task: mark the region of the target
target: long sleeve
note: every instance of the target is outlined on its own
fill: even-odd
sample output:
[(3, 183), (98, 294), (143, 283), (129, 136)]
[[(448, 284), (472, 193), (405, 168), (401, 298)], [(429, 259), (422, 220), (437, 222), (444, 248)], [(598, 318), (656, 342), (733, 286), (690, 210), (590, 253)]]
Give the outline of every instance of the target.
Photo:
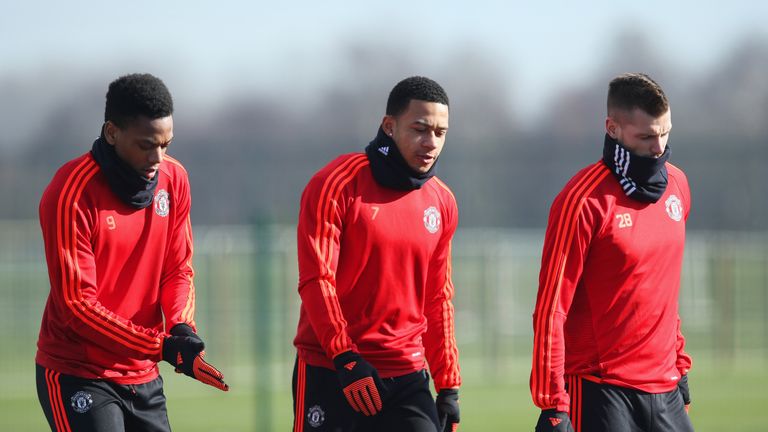
[(681, 376), (686, 375), (690, 370), (692, 366), (692, 359), (685, 351), (685, 339), (682, 334), (681, 327), (681, 321), (678, 316), (677, 324), (676, 345), (676, 366)]
[[(677, 322), (676, 343), (676, 366), (681, 376), (687, 374), (692, 366), (692, 359), (685, 351), (685, 339), (682, 333), (681, 319), (678, 314)], [(687, 178), (683, 172), (675, 167), (677, 174), (676, 178), (680, 178), (678, 179), (684, 205), (684, 219), (687, 223), (691, 208), (691, 196), (688, 183)]]
[(454, 290), (451, 274), (451, 241), (457, 226), (457, 213), (455, 201), (451, 200), (448, 213), (445, 218), (445, 229), (438, 245), (431, 259), (426, 289), (425, 314), (427, 318), (427, 330), (423, 339), (426, 357), (437, 391), (444, 388), (458, 388), (461, 384), (457, 345), (455, 337), (454, 308), (452, 301)]
[(100, 303), (97, 297), (97, 278), (95, 258), (92, 248), (92, 231), (96, 222), (84, 207), (81, 196), (85, 187), (99, 169), (91, 158), (85, 158), (63, 182), (63, 187), (48, 187), (41, 202), (39, 215), (43, 236), (51, 286), (51, 302), (59, 311), (59, 316), (69, 320), (68, 325), (72, 332), (90, 340), (102, 347), (129, 358), (159, 361), (161, 357), (162, 334), (154, 329), (142, 327), (116, 314)]
[(569, 397), (565, 390), (564, 379), (565, 347), (563, 327), (581, 276), (596, 222), (585, 204), (588, 195), (608, 172), (602, 164), (596, 164), (582, 176), (569, 183), (554, 201), (551, 208), (544, 242), (537, 300), (533, 316), (534, 344), (530, 386), (534, 404), (542, 409), (555, 409), (565, 412), (569, 411)]
[(336, 272), (338, 265), (340, 238), (344, 230), (343, 223), (346, 206), (344, 191), (345, 187), (359, 170), (368, 163), (366, 157), (361, 154), (346, 159), (330, 170), (312, 178), (302, 194), (297, 232), (299, 279), (298, 290), (312, 327), (329, 359), (345, 351), (356, 348), (348, 334), (347, 323), (342, 311), (337, 294)]
[(185, 174), (178, 180), (179, 188), (174, 192), (177, 197), (171, 209), (174, 214), (163, 271), (161, 282), (161, 300), (166, 330), (173, 328), (176, 324), (185, 323), (195, 329), (194, 315), (195, 307), (195, 288), (193, 282), (194, 273), (192, 265), (193, 243), (193, 237), (190, 219), (190, 212), (191, 200), (188, 179)]

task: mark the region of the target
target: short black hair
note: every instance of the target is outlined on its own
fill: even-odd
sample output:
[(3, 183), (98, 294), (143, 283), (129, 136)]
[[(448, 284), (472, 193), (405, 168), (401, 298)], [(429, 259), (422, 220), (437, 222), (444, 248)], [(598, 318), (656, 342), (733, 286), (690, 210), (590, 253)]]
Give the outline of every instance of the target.
[(647, 75), (643, 73), (626, 73), (616, 77), (610, 82), (609, 87), (607, 101), (607, 107), (608, 115), (612, 115), (615, 110), (631, 111), (638, 108), (650, 115), (657, 118), (669, 110), (669, 102), (661, 86)]
[(386, 115), (396, 116), (404, 112), (412, 99), (430, 102), (435, 102), (449, 106), (449, 100), (446, 92), (438, 83), (431, 79), (420, 76), (413, 76), (404, 79), (395, 85), (389, 95), (386, 108)]
[(150, 74), (130, 74), (121, 77), (110, 83), (106, 96), (105, 115), (105, 122), (110, 121), (119, 127), (125, 127), (128, 122), (142, 115), (151, 119), (155, 119), (170, 116), (173, 112), (173, 101), (170, 93), (162, 80)]

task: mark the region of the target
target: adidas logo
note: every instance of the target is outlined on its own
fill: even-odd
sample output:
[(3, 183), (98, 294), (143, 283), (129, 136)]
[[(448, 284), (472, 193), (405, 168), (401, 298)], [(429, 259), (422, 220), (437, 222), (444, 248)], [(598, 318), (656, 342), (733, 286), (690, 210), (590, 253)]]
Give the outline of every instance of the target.
[(353, 361), (348, 363), (343, 367), (350, 371), (355, 367), (356, 363), (357, 362)]
[(385, 146), (387, 147), (382, 147), (378, 148), (378, 151), (384, 155), (387, 156), (389, 151), (389, 146)]
[(558, 418), (550, 417), (549, 420), (553, 427), (557, 426), (558, 425), (562, 422), (562, 419)]

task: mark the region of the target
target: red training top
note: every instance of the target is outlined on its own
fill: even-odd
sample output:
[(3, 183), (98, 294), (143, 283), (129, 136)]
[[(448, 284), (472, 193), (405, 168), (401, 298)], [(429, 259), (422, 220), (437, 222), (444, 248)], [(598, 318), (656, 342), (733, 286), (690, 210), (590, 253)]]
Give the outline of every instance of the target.
[(564, 388), (564, 375), (578, 375), (609, 384), (655, 393), (672, 391), (680, 378), (691, 367), (691, 358), (685, 353), (678, 312), (678, 295), (685, 237), (685, 226), (690, 206), (690, 194), (686, 177), (680, 169), (667, 162), (668, 184), (662, 198), (655, 203), (644, 203), (629, 198), (601, 160), (582, 170), (571, 179), (552, 204), (544, 245), (537, 300), (533, 317), (534, 343), (531, 390), (534, 403), (541, 408), (568, 412), (570, 399)]
[(386, 188), (376, 183), (365, 154), (342, 155), (319, 171), (309, 182), (302, 196), (298, 227), (299, 294), (302, 300), (297, 334), (294, 343), (300, 356), (307, 364), (333, 369), (332, 357), (351, 349), (358, 352), (377, 369), (382, 377), (398, 376), (423, 369), (427, 360), (437, 389), (458, 388), (461, 382), (454, 330), (450, 251), (452, 238), (458, 222), (457, 208), (452, 192), (435, 176), (418, 189), (405, 191)]
[(89, 379), (105, 379), (121, 384), (137, 384), (151, 381), (159, 375), (156, 362), (160, 361), (164, 325), (168, 330), (180, 322), (194, 326), (194, 296), (192, 259), (192, 235), (189, 218), (190, 196), (187, 173), (179, 162), (166, 156), (160, 166), (153, 204), (146, 208), (138, 210), (124, 203), (112, 192), (105, 176), (90, 152), (67, 163), (59, 169), (43, 194), (39, 210), (51, 288), (41, 324), (36, 362), (44, 367), (62, 373)]

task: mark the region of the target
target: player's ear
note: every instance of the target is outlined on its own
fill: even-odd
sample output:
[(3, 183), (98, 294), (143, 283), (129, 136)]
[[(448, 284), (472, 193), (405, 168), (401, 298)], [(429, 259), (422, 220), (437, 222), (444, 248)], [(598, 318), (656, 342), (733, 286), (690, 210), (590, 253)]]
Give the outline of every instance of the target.
[(392, 137), (394, 132), (395, 120), (393, 116), (389, 115), (385, 115), (382, 120), (381, 127), (385, 134), (391, 137)]
[(117, 137), (119, 133), (119, 128), (112, 121), (106, 121), (103, 127), (104, 135), (106, 140), (110, 145), (114, 146), (117, 140)]
[(607, 115), (605, 122), (606, 133), (613, 139), (617, 139), (617, 130), (618, 126), (616, 121), (611, 117)]

